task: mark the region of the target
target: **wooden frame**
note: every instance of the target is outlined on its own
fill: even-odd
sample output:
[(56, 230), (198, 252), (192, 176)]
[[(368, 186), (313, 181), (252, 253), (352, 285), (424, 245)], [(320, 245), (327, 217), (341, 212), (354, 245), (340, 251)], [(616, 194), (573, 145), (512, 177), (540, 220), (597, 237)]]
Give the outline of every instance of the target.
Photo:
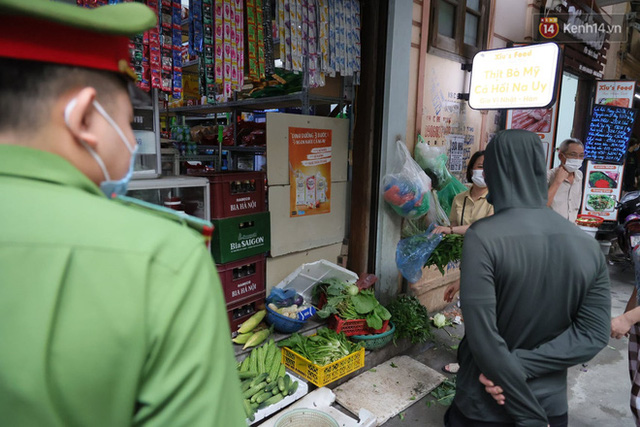
[[(479, 11), (467, 7), (467, 0), (433, 0), (431, 3), (431, 16), (429, 40), (429, 52), (455, 60), (462, 62), (466, 62), (471, 59), (476, 53), (486, 48), (487, 40), (487, 33), (489, 21), (490, 0), (479, 0)], [(453, 38), (440, 34), (438, 26), (440, 7), (440, 3), (445, 3), (455, 8), (455, 21), (453, 27)], [(478, 18), (478, 25), (475, 45), (469, 45), (464, 42), (464, 34), (466, 15), (470, 14)]]

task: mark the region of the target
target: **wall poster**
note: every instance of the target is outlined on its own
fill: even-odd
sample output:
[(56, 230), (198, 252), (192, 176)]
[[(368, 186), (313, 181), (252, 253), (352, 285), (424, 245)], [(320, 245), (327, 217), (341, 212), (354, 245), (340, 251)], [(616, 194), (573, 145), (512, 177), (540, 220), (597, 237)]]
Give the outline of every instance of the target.
[(290, 199), (290, 217), (330, 213), (331, 175), (332, 143), (332, 130), (324, 129), (289, 127), (289, 159)]
[(588, 161), (586, 172), (584, 179), (585, 184), (583, 200), (581, 213), (595, 215), (601, 217), (605, 220), (613, 221), (616, 220), (617, 214), (615, 207), (621, 191), (622, 181), (622, 167), (617, 165), (609, 164), (596, 164)]
[(545, 153), (545, 160), (547, 165), (550, 165), (553, 160), (551, 151), (554, 146), (557, 123), (558, 111), (558, 102), (547, 108), (533, 109), (513, 109), (507, 111), (506, 129), (521, 129), (530, 131), (535, 133), (540, 137)]

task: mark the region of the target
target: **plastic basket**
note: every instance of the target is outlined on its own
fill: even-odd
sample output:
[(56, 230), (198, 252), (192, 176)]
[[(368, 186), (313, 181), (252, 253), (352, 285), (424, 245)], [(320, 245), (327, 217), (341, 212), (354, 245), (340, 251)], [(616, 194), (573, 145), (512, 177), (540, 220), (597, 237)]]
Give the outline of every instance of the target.
[(380, 334), (364, 335), (355, 335), (350, 337), (353, 341), (358, 342), (367, 350), (374, 350), (379, 349), (385, 346), (392, 341), (394, 334), (395, 330), (395, 326), (392, 322), (388, 322), (391, 326), (390, 330)]
[(290, 411), (281, 416), (275, 423), (275, 427), (340, 427), (333, 417), (321, 411), (305, 408), (301, 408)]
[(328, 326), (333, 329), (338, 333), (342, 332), (349, 337), (356, 335), (380, 334), (384, 332), (390, 320), (385, 320), (381, 329), (375, 330), (367, 325), (366, 319), (361, 319), (345, 320), (334, 314), (329, 319)]
[(275, 330), (282, 333), (292, 333), (297, 331), (302, 328), (305, 322), (287, 317), (276, 312), (267, 306), (266, 308), (267, 310), (266, 320), (268, 324), (273, 325)]
[(322, 387), (359, 369), (364, 367), (365, 349), (361, 348), (357, 351), (346, 356), (334, 362), (324, 366), (318, 366), (287, 347), (282, 347), (282, 361), (288, 369), (297, 373), (318, 387)]

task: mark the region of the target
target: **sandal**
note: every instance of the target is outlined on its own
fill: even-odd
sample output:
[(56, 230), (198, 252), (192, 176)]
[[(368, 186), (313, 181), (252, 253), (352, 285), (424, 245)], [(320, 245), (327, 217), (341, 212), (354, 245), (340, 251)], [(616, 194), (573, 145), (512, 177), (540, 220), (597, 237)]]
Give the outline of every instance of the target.
[(453, 374), (457, 374), (460, 368), (460, 365), (457, 363), (451, 363), (444, 366), (443, 366), (442, 370), (447, 373)]

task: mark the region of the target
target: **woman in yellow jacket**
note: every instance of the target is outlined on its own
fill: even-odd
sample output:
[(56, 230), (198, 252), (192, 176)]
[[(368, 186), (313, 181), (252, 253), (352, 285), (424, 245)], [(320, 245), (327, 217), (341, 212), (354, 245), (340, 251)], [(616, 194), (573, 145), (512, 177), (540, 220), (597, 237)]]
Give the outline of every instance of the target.
[[(471, 224), (479, 219), (492, 215), (494, 212), (493, 206), (487, 201), (486, 197), (488, 193), (487, 187), (484, 181), (483, 171), (484, 151), (477, 151), (472, 156), (469, 162), (466, 175), (467, 181), (472, 183), (471, 188), (468, 190), (459, 194), (454, 198), (449, 218), (451, 225), (450, 227), (440, 226), (435, 228), (433, 233), (452, 234), (464, 235)], [(459, 279), (447, 287), (444, 296), (445, 301), (451, 302), (460, 288)]]

